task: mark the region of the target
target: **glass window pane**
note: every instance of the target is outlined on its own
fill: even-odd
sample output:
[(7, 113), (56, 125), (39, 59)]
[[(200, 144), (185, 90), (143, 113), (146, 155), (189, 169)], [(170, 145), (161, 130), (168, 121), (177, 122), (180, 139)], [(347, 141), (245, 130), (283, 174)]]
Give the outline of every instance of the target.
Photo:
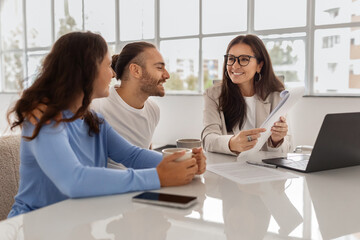
[(337, 29), (328, 29), (315, 31), (314, 62), (314, 93), (333, 93), (340, 94), (353, 93), (360, 94), (360, 30), (353, 28), (339, 28)]
[(184, 0), (180, 1), (176, 0), (160, 0), (160, 37), (184, 36), (198, 34), (199, 32), (199, 0)]
[(280, 77), (280, 79), (284, 81), (286, 88), (290, 88), (300, 86), (304, 86), (305, 72), (305, 40), (271, 40), (265, 39), (267, 40), (263, 40), (270, 55), (274, 70), (276, 75)]
[(164, 86), (166, 90), (186, 90), (197, 91), (199, 90), (198, 79), (198, 72), (199, 68), (198, 64), (199, 54), (199, 39), (187, 39), (185, 40), (178, 40), (160, 41), (160, 51), (163, 55), (164, 59), (166, 63), (166, 67), (170, 75), (170, 80), (169, 78)]
[(138, 40), (145, 39), (154, 38), (155, 5), (154, 0), (120, 0), (120, 41)]
[(29, 52), (27, 57), (28, 63), (28, 77), (26, 80), (24, 88), (31, 86), (34, 81), (40, 70), (40, 66), (41, 66), (43, 60), (47, 54), (49, 52), (45, 51), (40, 51), (36, 52)]
[[(36, 47), (48, 47), (52, 44), (51, 27), (51, 6), (50, 8), (51, 1), (45, 0), (35, 0), (29, 1), (26, 1), (26, 9), (27, 31), (27, 43), (29, 48)], [(38, 10), (41, 5), (41, 11)]]
[(2, 64), (3, 66), (2, 70), (3, 70), (4, 83), (3, 88), (4, 91), (17, 91), (21, 89), (22, 89), (23, 77), (23, 54), (20, 52), (10, 52), (12, 53), (7, 53), (3, 54)]
[(247, 27), (247, 0), (225, 0), (221, 1), (215, 0), (207, 0), (202, 2), (202, 27), (203, 33), (207, 34), (212, 33), (232, 32), (241, 31), (245, 31)]
[[(108, 44), (108, 50), (111, 56), (119, 52), (116, 52), (116, 48), (115, 44)], [(114, 79), (113, 77), (110, 84), (110, 88), (111, 87), (115, 85), (118, 84), (118, 81), (115, 76)]]
[(340, 0), (331, 0), (333, 1), (325, 0), (315, 0), (315, 25), (341, 23), (360, 22), (360, 0), (346, 0), (348, 1)]
[[(0, 27), (1, 31), (1, 45), (3, 50), (22, 49), (24, 45), (23, 40), (23, 36), (22, 5), (22, 0), (2, 0), (1, 3), (0, 13), (1, 15)], [(8, 20), (11, 19), (11, 21)]]
[(116, 53), (115, 50), (116, 52), (116, 48), (115, 44), (108, 44), (108, 50), (111, 56), (115, 54)]
[(56, 0), (54, 1), (55, 7), (55, 17), (54, 15), (55, 21), (55, 32), (56, 38), (58, 38), (63, 35), (72, 31), (77, 31), (82, 30), (82, 1), (80, 0)]
[(93, 32), (100, 33), (104, 38), (108, 42), (115, 42), (115, 0), (104, 0), (100, 1), (96, 0), (84, 0), (85, 24), (85, 29)]
[(258, 30), (267, 29), (284, 28), (305, 26), (306, 24), (307, 8), (306, 1), (302, 0), (271, 0), (273, 1), (265, 0), (255, 0), (255, 19), (254, 17), (255, 25), (255, 29)]
[(235, 36), (228, 36), (224, 37), (203, 38), (203, 48), (202, 52), (203, 56), (203, 68), (204, 88), (206, 89), (213, 85), (213, 80), (222, 80), (222, 75), (224, 59), (224, 55), (226, 54), (226, 50), (229, 43)]

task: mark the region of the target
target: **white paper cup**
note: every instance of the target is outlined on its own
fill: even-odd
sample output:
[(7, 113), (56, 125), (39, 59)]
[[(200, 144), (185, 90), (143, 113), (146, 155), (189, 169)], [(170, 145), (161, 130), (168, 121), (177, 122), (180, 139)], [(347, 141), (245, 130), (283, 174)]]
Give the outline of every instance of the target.
[(163, 156), (166, 157), (176, 152), (186, 151), (185, 152), (185, 154), (179, 158), (178, 158), (174, 161), (181, 161), (192, 158), (192, 149), (184, 148), (167, 148), (162, 150)]
[(177, 139), (176, 142), (178, 148), (191, 148), (189, 149), (201, 147), (201, 140), (199, 139)]

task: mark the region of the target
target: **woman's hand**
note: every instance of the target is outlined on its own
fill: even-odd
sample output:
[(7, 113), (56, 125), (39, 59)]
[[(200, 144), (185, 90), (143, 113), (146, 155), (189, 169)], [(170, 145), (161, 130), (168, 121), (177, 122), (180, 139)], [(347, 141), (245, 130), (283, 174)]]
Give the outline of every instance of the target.
[(271, 135), (271, 139), (273, 146), (277, 146), (284, 138), (287, 134), (288, 130), (288, 126), (286, 122), (286, 118), (282, 116), (281, 116), (279, 121), (275, 122), (271, 129), (272, 134)]
[[(33, 111), (24, 116), (32, 125), (36, 126), (38, 122), (38, 119), (41, 119), (43, 115), (47, 108), (47, 105), (43, 103), (39, 103)], [(56, 121), (60, 121), (62, 118), (62, 114), (61, 112), (55, 116), (54, 120)], [(50, 124), (51, 120), (47, 120), (45, 124)]]
[(195, 175), (198, 171), (198, 167), (197, 160), (194, 158), (187, 159), (182, 161), (174, 161), (178, 158), (184, 155), (185, 151), (180, 152), (175, 152), (175, 153), (163, 158), (163, 159), (159, 164), (156, 169), (159, 177), (160, 183), (162, 187), (169, 186), (177, 186), (186, 184), (192, 181)]
[(195, 158), (197, 162), (198, 167), (198, 171), (199, 172), (195, 173), (199, 175), (205, 172), (206, 168), (206, 158), (201, 147), (197, 148), (193, 148), (192, 150), (193, 154), (193, 158)]
[(229, 149), (234, 152), (238, 153), (246, 151), (251, 149), (255, 146), (258, 141), (257, 139), (260, 137), (260, 133), (266, 131), (266, 129), (264, 128), (257, 128), (253, 129), (241, 131), (236, 135), (235, 135), (230, 139), (229, 144)]

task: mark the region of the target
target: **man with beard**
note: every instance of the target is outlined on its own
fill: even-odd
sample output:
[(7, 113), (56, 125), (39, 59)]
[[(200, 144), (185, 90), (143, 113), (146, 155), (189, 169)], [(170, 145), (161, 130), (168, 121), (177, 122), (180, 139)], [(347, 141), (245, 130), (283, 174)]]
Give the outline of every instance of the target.
[[(165, 67), (165, 63), (162, 56), (153, 44), (145, 42), (134, 42), (126, 45), (119, 54), (112, 57), (112, 67), (116, 74), (116, 78), (122, 82), (109, 90), (109, 96), (106, 98), (95, 99), (92, 103), (91, 108), (97, 112), (102, 114), (108, 123), (123, 137), (131, 143), (139, 147), (144, 148), (151, 149), (152, 137), (160, 118), (160, 110), (156, 103), (148, 98), (151, 96), (157, 96), (164, 97), (165, 91), (163, 85), (170, 76)], [(108, 158), (108, 168), (123, 169), (124, 166)], [(205, 166), (203, 162), (198, 160), (199, 174), (203, 172)], [(192, 153), (203, 155), (202, 148), (194, 148)]]
[(161, 55), (153, 44), (145, 42), (134, 42), (126, 45), (118, 55), (114, 55), (112, 59), (112, 66), (116, 73), (117, 79), (121, 80), (121, 84), (111, 87), (109, 97), (105, 98), (97, 99), (92, 102), (92, 109), (102, 114), (112, 127), (131, 143), (142, 148), (151, 148), (152, 137), (160, 117), (160, 110), (156, 103), (148, 98), (151, 96), (165, 96), (165, 91), (163, 85), (170, 76), (165, 67), (165, 63)]

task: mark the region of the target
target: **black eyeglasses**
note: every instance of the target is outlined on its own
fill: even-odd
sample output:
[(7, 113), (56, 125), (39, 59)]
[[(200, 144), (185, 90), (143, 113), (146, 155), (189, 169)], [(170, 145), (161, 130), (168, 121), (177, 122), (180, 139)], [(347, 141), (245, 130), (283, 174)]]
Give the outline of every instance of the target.
[(237, 59), (240, 66), (247, 66), (252, 58), (256, 58), (255, 56), (245, 55), (241, 55), (237, 57), (233, 56), (235, 55), (228, 54), (226, 55), (224, 55), (226, 63), (226, 65), (231, 66), (235, 63)]

